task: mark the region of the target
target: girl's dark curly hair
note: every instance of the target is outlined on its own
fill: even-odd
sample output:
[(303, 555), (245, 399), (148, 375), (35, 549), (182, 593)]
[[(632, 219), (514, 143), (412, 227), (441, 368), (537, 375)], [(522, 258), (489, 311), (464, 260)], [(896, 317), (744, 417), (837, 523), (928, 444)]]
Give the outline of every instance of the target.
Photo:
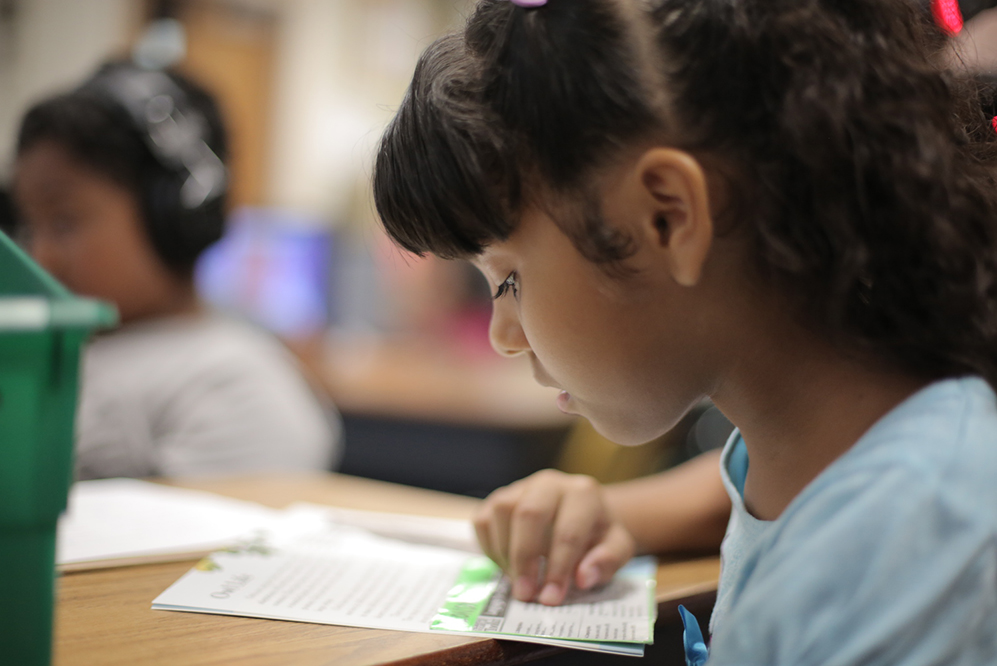
[(979, 104), (979, 91), (941, 64), (945, 37), (911, 0), (553, 0), (538, 9), (523, 9), (506, 0), (482, 0), (463, 33), (442, 38), (423, 54), (403, 105), (382, 139), (374, 176), (375, 204), (390, 235), (407, 250), (449, 257), (473, 255), (513, 232), (520, 208), (542, 196), (524, 186), (541, 181), (551, 194), (581, 202), (581, 214), (557, 222), (589, 260), (614, 266), (632, 251), (629, 240), (605, 226), (590, 195), (589, 176), (637, 140), (652, 138), (705, 158), (730, 185), (731, 195), (724, 216), (751, 234), (758, 274), (778, 289), (812, 329), (843, 346), (927, 378), (976, 373), (997, 384), (997, 137)]

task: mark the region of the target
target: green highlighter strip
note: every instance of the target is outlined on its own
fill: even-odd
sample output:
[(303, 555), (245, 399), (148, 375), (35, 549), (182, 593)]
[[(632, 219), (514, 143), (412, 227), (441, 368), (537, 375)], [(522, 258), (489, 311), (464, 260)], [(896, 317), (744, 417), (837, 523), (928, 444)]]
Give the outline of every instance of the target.
[[(487, 556), (472, 557), (466, 562), (456, 583), (448, 594), (444, 603), (431, 623), (431, 629), (443, 631), (485, 633), (508, 636), (527, 636), (558, 638), (556, 634), (546, 632), (516, 633), (501, 629), (506, 611), (512, 600), (509, 580), (503, 576), (501, 570)], [(656, 560), (650, 556), (631, 560), (617, 575), (617, 582), (631, 582), (640, 592), (640, 600), (646, 599), (646, 615), (642, 612), (633, 619), (640, 623), (646, 620), (647, 631), (645, 636), (621, 636), (613, 639), (607, 636), (572, 637), (567, 640), (587, 643), (638, 644), (649, 644), (653, 642), (653, 625), (656, 618), (655, 587)], [(577, 600), (578, 605), (612, 602), (596, 590), (590, 595), (583, 593)], [(550, 608), (552, 615), (560, 608)]]

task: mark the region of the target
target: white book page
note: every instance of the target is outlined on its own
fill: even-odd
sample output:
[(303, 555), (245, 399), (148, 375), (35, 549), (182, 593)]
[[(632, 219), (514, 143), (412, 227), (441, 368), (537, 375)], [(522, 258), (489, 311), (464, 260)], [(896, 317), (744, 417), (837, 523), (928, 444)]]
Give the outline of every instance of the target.
[(511, 583), (504, 578), (475, 624), (474, 630), (512, 635), (539, 635), (579, 640), (644, 642), (652, 640), (655, 611), (647, 586), (639, 577), (630, 577), (624, 570), (607, 585), (591, 592), (573, 592), (561, 606), (550, 607), (535, 603), (525, 603), (511, 597)]
[(459, 574), (467, 553), (388, 540), (348, 527), (329, 529), (324, 514), (318, 511), (310, 516), (300, 511), (292, 514), (293, 520), (272, 535), (270, 539), (209, 556), (153, 601), (153, 609), (221, 613), (361, 627), (424, 632)]

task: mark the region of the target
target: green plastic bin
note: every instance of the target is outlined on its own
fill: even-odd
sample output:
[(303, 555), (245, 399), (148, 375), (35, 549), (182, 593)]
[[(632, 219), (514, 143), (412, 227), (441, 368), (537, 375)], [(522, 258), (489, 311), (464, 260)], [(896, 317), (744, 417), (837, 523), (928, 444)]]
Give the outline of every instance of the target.
[(51, 663), (55, 537), (57, 519), (66, 506), (73, 466), (73, 428), (76, 403), (80, 347), (95, 329), (113, 325), (118, 317), (112, 305), (74, 297), (0, 231), (0, 663), (29, 666)]

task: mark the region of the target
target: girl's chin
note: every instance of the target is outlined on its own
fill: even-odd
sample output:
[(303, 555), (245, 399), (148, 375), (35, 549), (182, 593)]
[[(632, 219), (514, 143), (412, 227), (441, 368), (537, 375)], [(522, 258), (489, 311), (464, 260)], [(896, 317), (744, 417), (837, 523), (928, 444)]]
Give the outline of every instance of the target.
[(637, 424), (626, 422), (607, 422), (597, 417), (593, 418), (586, 414), (584, 416), (598, 433), (608, 440), (620, 446), (630, 447), (643, 445), (659, 437), (663, 432), (633, 426)]
[(664, 434), (670, 428), (662, 428), (662, 422), (646, 423), (636, 420), (628, 420), (626, 415), (614, 412), (607, 414), (605, 410), (600, 410), (589, 403), (582, 405), (567, 391), (562, 390), (556, 397), (556, 404), (559, 410), (566, 414), (586, 418), (596, 432), (612, 442), (622, 446), (637, 446), (645, 444)]

